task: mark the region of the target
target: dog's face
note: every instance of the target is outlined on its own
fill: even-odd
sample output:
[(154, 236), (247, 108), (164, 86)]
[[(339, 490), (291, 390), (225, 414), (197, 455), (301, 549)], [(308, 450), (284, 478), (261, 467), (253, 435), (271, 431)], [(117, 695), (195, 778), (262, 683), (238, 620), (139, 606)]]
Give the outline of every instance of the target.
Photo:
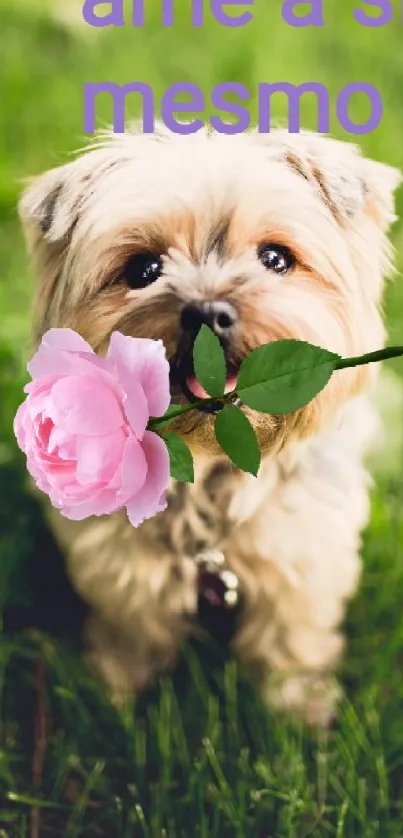
[[(228, 366), (227, 389), (234, 389), (239, 362), (254, 348), (275, 339), (292, 338), (308, 341), (348, 356), (378, 348), (384, 339), (379, 307), (384, 276), (389, 268), (388, 228), (393, 218), (393, 192), (400, 178), (395, 170), (362, 158), (353, 146), (315, 135), (278, 132), (265, 137), (251, 133), (230, 137), (202, 132), (184, 138), (159, 129), (155, 135), (109, 135), (78, 159), (38, 178), (25, 193), (19, 206), (29, 244), (41, 274), (36, 301), (37, 338), (50, 327), (70, 327), (82, 334), (100, 354), (106, 350), (111, 332), (117, 329), (128, 335), (163, 339), (171, 365), (173, 401), (186, 402), (204, 394), (193, 376), (192, 347), (201, 324), (206, 323), (217, 333), (225, 350)], [(340, 405), (366, 385), (367, 367), (335, 373), (326, 389), (306, 408), (288, 417), (274, 417), (247, 411), (264, 451), (278, 450), (287, 440), (311, 433), (334, 416)], [(205, 411), (194, 411), (177, 421), (177, 428), (195, 448), (214, 453), (218, 450), (214, 434), (214, 416)]]

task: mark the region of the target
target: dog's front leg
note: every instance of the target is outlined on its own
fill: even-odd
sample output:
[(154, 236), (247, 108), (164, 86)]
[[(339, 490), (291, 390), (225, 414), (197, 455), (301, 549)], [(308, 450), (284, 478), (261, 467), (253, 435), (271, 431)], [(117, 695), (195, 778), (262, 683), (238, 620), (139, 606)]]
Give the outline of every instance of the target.
[(61, 517), (55, 510), (51, 510), (52, 527), (65, 554), (68, 573), (74, 587), (91, 608), (85, 631), (88, 661), (108, 683), (115, 701), (120, 703), (128, 693), (141, 689), (159, 672), (174, 662), (181, 640), (197, 610), (197, 569), (193, 559), (172, 554), (159, 543), (157, 538), (143, 537), (140, 532), (129, 525), (125, 513), (118, 513), (104, 518), (73, 522)]
[[(235, 651), (256, 676), (268, 706), (280, 711), (284, 710), (311, 725), (327, 725), (333, 717), (340, 691), (333, 675), (345, 642), (338, 629), (344, 615), (345, 599), (329, 575), (320, 572), (320, 568), (300, 568), (294, 579), (286, 574), (280, 563), (248, 558), (236, 559), (233, 553), (232, 567), (237, 574), (245, 597), (242, 621), (234, 643)], [(350, 555), (351, 575), (358, 570), (358, 555)]]
[(115, 704), (121, 704), (129, 694), (142, 690), (160, 672), (174, 665), (181, 641), (196, 611), (197, 605), (194, 561), (173, 562), (170, 557), (160, 555), (136, 561), (127, 573), (113, 579), (109, 577), (109, 590), (105, 590), (108, 602), (101, 596), (93, 603), (95, 607), (85, 626), (86, 658), (91, 668), (95, 669), (108, 684)]

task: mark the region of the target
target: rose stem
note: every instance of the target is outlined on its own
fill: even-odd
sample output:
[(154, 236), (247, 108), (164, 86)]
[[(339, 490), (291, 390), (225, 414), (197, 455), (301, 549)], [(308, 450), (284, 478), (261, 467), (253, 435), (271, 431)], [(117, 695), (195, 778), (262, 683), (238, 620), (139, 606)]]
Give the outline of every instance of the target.
[(369, 353), (356, 357), (341, 359), (335, 364), (335, 370), (363, 365), (373, 362), (377, 362), (385, 360), (399, 357), (403, 355), (403, 347), (386, 347), (386, 348)]
[[(343, 359), (341, 359), (335, 363), (334, 371), (357, 366), (399, 357), (403, 355), (403, 347), (386, 347), (386, 348), (369, 353), (360, 356)], [(180, 405), (167, 416), (150, 419), (148, 427), (151, 429), (162, 424), (167, 424), (172, 420), (203, 405), (208, 405), (217, 401), (227, 401), (234, 396), (236, 396), (236, 389), (218, 398), (214, 398), (200, 399), (186, 405)]]
[(167, 423), (175, 418), (199, 407), (203, 405), (208, 405), (215, 402), (224, 402), (236, 395), (236, 391), (234, 390), (218, 398), (217, 397), (213, 397), (205, 399), (200, 399), (186, 405), (178, 405), (176, 410), (172, 410), (169, 415), (150, 419), (148, 426), (151, 429), (161, 424)]

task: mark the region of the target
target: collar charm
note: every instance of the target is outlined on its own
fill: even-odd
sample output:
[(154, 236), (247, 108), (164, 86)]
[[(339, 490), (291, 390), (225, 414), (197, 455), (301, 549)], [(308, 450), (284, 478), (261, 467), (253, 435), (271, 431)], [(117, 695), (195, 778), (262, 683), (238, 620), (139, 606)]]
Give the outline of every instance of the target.
[(199, 554), (196, 558), (198, 569), (197, 583), (198, 587), (198, 621), (201, 627), (207, 631), (214, 640), (221, 645), (227, 645), (233, 637), (236, 631), (241, 602), (238, 576), (226, 566), (224, 554), (218, 550), (211, 550)]

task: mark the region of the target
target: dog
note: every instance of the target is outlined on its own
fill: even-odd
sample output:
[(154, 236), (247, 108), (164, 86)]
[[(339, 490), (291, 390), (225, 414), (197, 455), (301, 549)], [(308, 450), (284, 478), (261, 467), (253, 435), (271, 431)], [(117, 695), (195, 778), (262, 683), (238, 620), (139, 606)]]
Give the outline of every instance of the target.
[[(19, 209), (28, 247), (39, 277), (34, 306), (35, 343), (50, 327), (69, 327), (80, 333), (102, 356), (115, 329), (127, 335), (163, 340), (170, 363), (172, 402), (185, 404), (201, 394), (192, 367), (192, 346), (203, 322), (216, 332), (224, 349), (232, 387), (242, 358), (258, 346), (286, 337), (307, 341), (348, 357), (379, 349), (386, 341), (381, 309), (383, 283), (394, 267), (389, 235), (400, 172), (388, 166), (365, 158), (354, 145), (309, 132), (292, 135), (280, 129), (268, 135), (251, 132), (229, 136), (204, 129), (192, 135), (176, 135), (159, 125), (152, 136), (133, 130), (117, 135), (103, 132), (74, 159), (32, 180), (21, 197)], [(285, 416), (272, 416), (242, 408), (252, 423), (263, 454), (258, 478), (237, 470), (223, 453), (214, 434), (214, 410), (194, 410), (175, 420), (172, 427), (190, 446), (195, 462), (195, 484), (170, 483), (167, 509), (135, 530), (123, 512), (73, 523), (49, 507), (50, 526), (63, 550), (72, 584), (91, 609), (84, 633), (89, 664), (105, 679), (118, 704), (175, 663), (184, 635), (203, 631), (200, 602), (237, 615), (227, 642), (254, 676), (268, 705), (313, 725), (326, 725), (333, 717), (339, 694), (334, 676), (344, 644), (341, 627), (347, 605), (359, 583), (361, 533), (368, 520), (371, 479), (364, 463), (378, 426), (371, 395), (377, 364), (336, 371), (323, 391), (307, 407)]]

